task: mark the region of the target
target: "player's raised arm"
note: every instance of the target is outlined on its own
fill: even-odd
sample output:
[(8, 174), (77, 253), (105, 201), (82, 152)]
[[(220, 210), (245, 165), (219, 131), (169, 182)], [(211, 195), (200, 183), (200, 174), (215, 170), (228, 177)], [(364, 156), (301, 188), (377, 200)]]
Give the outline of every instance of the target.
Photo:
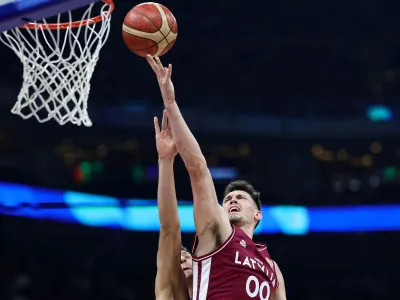
[(162, 123), (162, 128), (159, 127), (158, 119), (154, 117), (154, 123), (156, 134), (156, 143), (159, 156), (159, 172), (158, 191), (157, 195), (160, 226), (159, 247), (157, 257), (157, 272), (155, 289), (156, 299), (161, 300), (167, 299), (184, 300), (188, 300), (188, 291), (184, 274), (181, 268), (181, 240), (180, 223), (178, 215), (176, 194), (175, 189), (173, 165), (177, 150), (172, 137), (171, 131), (167, 124), (166, 112), (164, 111)]
[(174, 88), (171, 80), (172, 68), (170, 64), (168, 68), (163, 67), (158, 57), (154, 59), (149, 55), (147, 59), (150, 65), (157, 76), (163, 99), (167, 112), (172, 132), (179, 152), (189, 173), (190, 177), (194, 200), (194, 215), (197, 235), (199, 236), (198, 255), (206, 254), (216, 248), (215, 239), (216, 235), (219, 234), (219, 240), (224, 241), (228, 238), (232, 230), (227, 216), (219, 205), (211, 175), (208, 169), (205, 158), (202, 153), (198, 143), (188, 127), (183, 117), (175, 100)]

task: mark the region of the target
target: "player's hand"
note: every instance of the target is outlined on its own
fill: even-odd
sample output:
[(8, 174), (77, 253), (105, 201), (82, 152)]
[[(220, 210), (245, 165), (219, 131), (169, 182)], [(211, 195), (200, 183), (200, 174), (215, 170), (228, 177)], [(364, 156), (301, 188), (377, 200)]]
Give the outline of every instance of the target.
[(161, 126), (161, 130), (160, 128), (158, 118), (154, 116), (154, 123), (156, 138), (156, 145), (159, 157), (159, 159), (173, 159), (177, 155), (178, 151), (173, 138), (171, 129), (168, 124), (168, 120), (166, 110), (164, 110), (163, 115)]
[(160, 57), (152, 57), (151, 55), (147, 55), (146, 59), (156, 75), (159, 85), (165, 106), (174, 102), (175, 100), (175, 96), (174, 87), (171, 79), (172, 71), (172, 65), (169, 63), (168, 68), (163, 66), (159, 58)]

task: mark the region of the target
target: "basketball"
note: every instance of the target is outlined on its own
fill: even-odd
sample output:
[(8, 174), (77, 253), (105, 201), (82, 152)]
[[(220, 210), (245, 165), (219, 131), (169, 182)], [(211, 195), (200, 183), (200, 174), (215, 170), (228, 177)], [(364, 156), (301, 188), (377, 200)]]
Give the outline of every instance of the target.
[(123, 38), (128, 48), (137, 55), (144, 57), (148, 54), (155, 56), (161, 56), (168, 52), (171, 49), (175, 42), (177, 37), (177, 23), (175, 18), (169, 9), (162, 5), (157, 3), (147, 2), (135, 6), (126, 16), (124, 20), (122, 34), (123, 32)]

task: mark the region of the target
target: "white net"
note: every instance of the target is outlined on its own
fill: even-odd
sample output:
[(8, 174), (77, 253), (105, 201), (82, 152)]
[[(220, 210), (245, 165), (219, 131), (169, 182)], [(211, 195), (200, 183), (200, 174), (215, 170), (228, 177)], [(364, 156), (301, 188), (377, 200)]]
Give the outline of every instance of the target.
[[(78, 27), (73, 19), (72, 12), (58, 15), (55, 24), (50, 24), (44, 19), (36, 23), (34, 29), (29, 29), (27, 25), (23, 28), (18, 28), (0, 33), (0, 40), (15, 52), (23, 65), (23, 84), (17, 102), (11, 111), (25, 119), (34, 117), (41, 123), (54, 119), (61, 125), (70, 122), (77, 125), (91, 126), (92, 124), (87, 112), (90, 83), (101, 49), (109, 36), (111, 19), (110, 4), (101, 2), (96, 4), (92, 3), (84, 13)], [(93, 17), (99, 16), (100, 13), (101, 18), (99, 23), (92, 21)], [(101, 11), (94, 16), (94, 6)], [(63, 18), (68, 18), (62, 25)]]

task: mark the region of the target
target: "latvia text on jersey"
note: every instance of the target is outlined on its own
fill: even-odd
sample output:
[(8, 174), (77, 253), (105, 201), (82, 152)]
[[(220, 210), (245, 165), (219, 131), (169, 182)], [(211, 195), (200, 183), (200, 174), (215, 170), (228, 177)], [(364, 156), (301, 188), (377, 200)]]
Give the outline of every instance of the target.
[[(254, 243), (243, 230), (233, 225), (233, 229), (231, 234), (227, 240), (218, 248), (210, 254), (199, 257), (193, 257), (193, 300), (269, 300), (272, 294), (276, 289), (278, 285), (274, 263), (270, 258), (267, 249), (265, 245)], [(193, 251), (194, 254), (197, 246), (197, 238), (196, 238)]]

